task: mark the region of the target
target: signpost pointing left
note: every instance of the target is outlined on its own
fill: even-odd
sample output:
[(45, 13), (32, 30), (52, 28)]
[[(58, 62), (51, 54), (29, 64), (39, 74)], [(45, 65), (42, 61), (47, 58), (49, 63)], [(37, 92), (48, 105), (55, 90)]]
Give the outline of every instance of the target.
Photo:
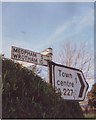
[(25, 49), (13, 46), (11, 48), (11, 59), (12, 59), (25, 62), (33, 63), (39, 65), (47, 66), (49, 64), (47, 63), (48, 57), (39, 53), (35, 52)]

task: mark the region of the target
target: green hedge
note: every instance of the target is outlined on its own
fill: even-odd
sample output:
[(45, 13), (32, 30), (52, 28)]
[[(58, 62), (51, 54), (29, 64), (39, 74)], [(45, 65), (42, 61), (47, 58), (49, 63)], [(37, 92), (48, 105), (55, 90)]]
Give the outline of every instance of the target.
[(52, 86), (43, 81), (42, 79), (31, 71), (21, 65), (10, 60), (6, 60), (8, 59), (2, 61), (2, 80), (3, 84), (2, 97), (2, 117), (5, 118), (82, 118), (84, 117), (82, 113), (81, 109), (78, 102), (70, 101), (65, 101), (61, 98), (59, 94), (56, 94), (54, 88), (53, 90)]

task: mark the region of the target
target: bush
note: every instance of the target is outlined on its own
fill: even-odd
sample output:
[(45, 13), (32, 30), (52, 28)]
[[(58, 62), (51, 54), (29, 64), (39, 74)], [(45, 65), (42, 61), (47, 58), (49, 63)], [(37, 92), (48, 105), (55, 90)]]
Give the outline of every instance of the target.
[(43, 81), (40, 77), (36, 75), (31, 71), (21, 65), (10, 60), (6, 60), (8, 59), (2, 61), (2, 80), (3, 84), (2, 99), (2, 117), (5, 118), (83, 118), (83, 115), (80, 107), (78, 102), (70, 101), (66, 101), (61, 98), (59, 94), (55, 93), (55, 91), (52, 87), (52, 86)]

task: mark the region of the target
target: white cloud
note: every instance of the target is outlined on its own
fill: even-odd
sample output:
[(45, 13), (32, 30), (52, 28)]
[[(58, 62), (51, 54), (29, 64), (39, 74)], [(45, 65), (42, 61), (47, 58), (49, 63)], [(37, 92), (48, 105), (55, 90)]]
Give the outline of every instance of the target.
[(82, 16), (77, 15), (79, 16), (74, 16), (70, 19), (69, 19), (62, 24), (61, 26), (57, 27), (57, 29), (52, 33), (51, 34), (49, 37), (47, 35), (44, 41), (43, 39), (43, 42), (41, 42), (35, 46), (37, 47), (35, 48), (42, 48), (43, 51), (43, 48), (47, 47), (51, 47), (56, 44), (60, 43), (60, 41), (72, 38), (73, 37), (77, 37), (75, 36), (84, 30), (86, 30), (86, 28), (92, 26), (90, 27), (94, 27), (94, 10), (92, 9), (91, 8), (90, 13), (88, 10), (88, 14), (85, 15), (84, 13)]
[(60, 40), (56, 38), (58, 38), (62, 36), (63, 36), (65, 40), (68, 36), (68, 38), (73, 36), (77, 34), (88, 26), (88, 27), (91, 26), (92, 26), (94, 30), (94, 13), (93, 8), (88, 14), (81, 16), (72, 16), (74, 17), (70, 20), (69, 20), (62, 25), (57, 28), (54, 32), (55, 33), (51, 33), (53, 34), (47, 39), (48, 43), (45, 44), (48, 44), (49, 42), (54, 43)]
[(68, 20), (63, 24), (56, 29), (49, 37), (45, 37), (47, 38), (42, 42), (42, 41), (35, 45), (34, 43), (30, 42), (30, 43), (26, 40), (27, 41), (21, 40), (19, 42), (19, 40), (11, 38), (7, 38), (5, 43), (5, 40), (4, 42), (3, 51), (7, 57), (10, 56), (10, 49), (12, 45), (17, 46), (23, 48), (29, 49), (37, 52), (42, 48), (43, 51), (43, 48), (48, 47), (50, 46), (48, 45), (54, 45), (52, 44), (60, 42), (60, 38), (66, 39), (76, 35), (77, 34), (88, 26), (94, 26), (94, 13), (93, 8), (92, 11), (91, 9), (89, 13), (88, 11), (88, 14), (80, 16), (79, 15), (77, 16), (73, 16), (73, 18)]
[(78, 29), (80, 30), (87, 26), (94, 26), (94, 10), (91, 10), (90, 13), (89, 13), (83, 17), (82, 16), (80, 23), (79, 21)]

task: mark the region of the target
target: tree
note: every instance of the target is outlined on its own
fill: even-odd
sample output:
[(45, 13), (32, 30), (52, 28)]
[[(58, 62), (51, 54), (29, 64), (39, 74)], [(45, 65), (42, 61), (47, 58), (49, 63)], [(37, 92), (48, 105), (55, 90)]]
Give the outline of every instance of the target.
[(58, 55), (57, 54), (58, 59), (56, 58), (59, 62), (60, 63), (63, 65), (76, 68), (82, 70), (87, 80), (93, 79), (93, 72), (94, 74), (93, 69), (94, 65), (92, 64), (94, 63), (93, 58), (94, 54), (92, 57), (92, 52), (89, 52), (89, 49), (87, 45), (85, 44), (87, 43), (80, 43), (79, 45), (75, 43), (72, 41), (65, 41), (63, 46), (60, 51)]
[(91, 88), (90, 93), (89, 91), (87, 95), (88, 97), (88, 103), (92, 109), (96, 108), (96, 82), (94, 85), (93, 83), (92, 90)]

